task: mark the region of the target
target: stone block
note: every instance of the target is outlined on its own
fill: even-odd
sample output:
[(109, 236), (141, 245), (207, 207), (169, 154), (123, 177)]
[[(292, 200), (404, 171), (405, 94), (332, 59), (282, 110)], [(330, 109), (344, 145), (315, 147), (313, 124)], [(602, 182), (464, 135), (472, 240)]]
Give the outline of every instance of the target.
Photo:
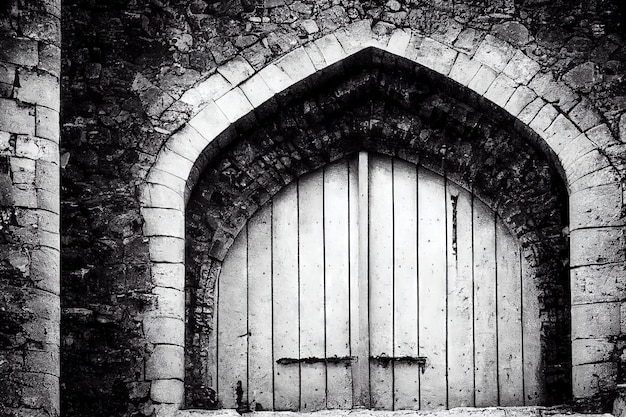
[(36, 176), (34, 184), (38, 190), (45, 190), (49, 192), (53, 192), (58, 193), (60, 189), (60, 169), (58, 165), (45, 160), (37, 160), (35, 163)]
[(521, 122), (527, 125), (532, 121), (541, 109), (545, 106), (546, 102), (540, 97), (538, 97), (530, 103), (519, 113), (518, 118)]
[[(181, 178), (159, 169), (155, 167), (153, 167), (148, 175), (147, 182), (150, 184), (161, 185), (170, 189), (177, 195), (182, 196), (184, 195), (186, 186), (186, 181)], [(160, 207), (162, 208), (170, 208), (175, 209), (180, 206), (180, 201), (173, 200), (169, 205)]]
[(530, 58), (522, 52), (518, 50), (503, 70), (503, 73), (513, 80), (517, 83), (525, 85), (529, 83), (532, 78), (539, 72), (540, 66), (537, 62)]
[(236, 122), (245, 117), (250, 115), (253, 109), (252, 105), (247, 99), (241, 88), (235, 88), (224, 95), (215, 102), (222, 112), (231, 123)]
[(150, 260), (153, 262), (176, 263), (180, 263), (184, 262), (184, 239), (164, 236), (154, 236), (149, 238), (149, 246)]
[(327, 67), (343, 59), (347, 55), (343, 48), (337, 39), (335, 35), (329, 34), (319, 39), (314, 42), (317, 47), (324, 58)]
[(10, 99), (0, 98), (0, 130), (6, 132), (18, 134), (33, 135), (35, 134), (35, 107), (19, 104), (14, 100)]
[(562, 112), (569, 112), (579, 101), (578, 96), (567, 86), (554, 80), (552, 73), (548, 73), (538, 72), (528, 85), (532, 89), (542, 98), (558, 107)]
[(150, 397), (152, 401), (157, 403), (176, 404), (182, 404), (184, 399), (184, 385), (183, 381), (175, 379), (152, 380)]
[(39, 149), (39, 160), (47, 161), (59, 166), (60, 153), (59, 152), (59, 146), (58, 142), (49, 140), (44, 138), (35, 138), (35, 141)]
[(34, 209), (38, 208), (37, 198), (37, 194), (34, 185), (30, 184), (22, 184), (24, 185), (19, 185), (12, 188), (11, 193), (12, 201), (15, 206), (20, 207)]
[(565, 168), (568, 181), (570, 188), (582, 178), (588, 175), (601, 170), (610, 166), (610, 162), (606, 156), (601, 152), (597, 150), (593, 150), (579, 157), (571, 166)]
[(570, 214), (570, 230), (575, 230), (581, 228), (620, 226), (624, 225), (625, 220), (621, 218), (622, 200), (622, 192), (621, 185), (616, 177), (616, 182), (612, 184), (601, 185), (581, 190), (570, 194), (569, 204)]
[(54, 233), (55, 232), (50, 232), (43, 230), (37, 230), (37, 238), (40, 245), (48, 247), (55, 249), (60, 250), (60, 236), (58, 232)]
[(187, 159), (170, 149), (166, 147), (160, 150), (157, 160), (154, 166), (163, 171), (178, 177), (185, 181), (187, 180), (193, 164), (193, 162)]
[(602, 149), (606, 148), (612, 145), (616, 145), (621, 144), (613, 135), (609, 128), (606, 124), (601, 124), (590, 129), (586, 132), (589, 139), (593, 143), (598, 147)]
[(39, 60), (37, 66), (39, 69), (45, 71), (58, 78), (60, 78), (61, 64), (61, 50), (57, 45), (45, 43), (41, 42), (43, 43), (39, 43)]
[(36, 106), (36, 122), (35, 135), (39, 137), (45, 138), (58, 143), (59, 141), (60, 132), (59, 113), (46, 107), (40, 106)]
[(181, 346), (165, 345), (156, 345), (154, 350), (146, 362), (145, 369), (145, 378), (152, 381), (162, 379), (178, 379), (182, 381), (184, 378), (184, 350)]
[(41, 189), (36, 191), (37, 206), (38, 208), (49, 211), (53, 213), (60, 214), (60, 196), (58, 191), (52, 192), (45, 190)]
[(28, 103), (42, 105), (58, 112), (60, 111), (60, 84), (58, 79), (54, 76), (47, 73), (32, 71), (22, 71), (20, 74), (20, 81), (21, 87), (14, 89), (14, 96), (21, 101)]
[(210, 102), (207, 106), (189, 121), (189, 125), (195, 129), (210, 142), (224, 131), (230, 124), (228, 119), (214, 102)]
[(596, 110), (590, 102), (584, 97), (576, 106), (572, 108), (569, 114), (569, 118), (583, 131), (586, 131), (591, 128), (600, 124), (602, 119)]
[[(21, 398), (24, 406), (33, 409), (41, 409), (50, 410), (50, 413), (46, 413), (45, 416), (54, 415), (59, 415), (59, 377), (38, 372), (22, 372), (19, 376), (21, 380), (22, 392)], [(31, 416), (32, 410), (28, 410), (28, 416)]]
[(58, 250), (45, 247), (41, 247), (31, 251), (30, 274), (30, 278), (34, 281), (35, 287), (54, 294), (60, 294), (60, 254)]
[(59, 216), (58, 214), (43, 210), (37, 210), (38, 228), (41, 230), (43, 230), (58, 234), (60, 229), (59, 224)]
[(176, 289), (180, 291), (184, 291), (185, 285), (185, 268), (183, 264), (161, 263), (157, 263), (151, 265), (151, 273), (152, 283), (156, 286)]
[(461, 31), (455, 40), (454, 45), (456, 48), (461, 50), (469, 55), (473, 55), (480, 45), (482, 41), (482, 33), (472, 28), (466, 28)]
[[(582, 132), (565, 116), (559, 113), (550, 126), (545, 131), (546, 141), (553, 151), (558, 155), (561, 150), (569, 143), (581, 135)], [(531, 128), (533, 125), (531, 122)]]
[(471, 59), (466, 55), (462, 53), (459, 53), (453, 66), (449, 73), (449, 77), (462, 85), (467, 86), (469, 83), (475, 76), (479, 70), (482, 64), (475, 60)]
[(165, 208), (179, 210), (184, 210), (184, 203), (182, 195), (164, 185), (158, 184), (148, 183), (141, 187), (141, 195), (140, 200), (143, 207)]
[(167, 236), (184, 238), (184, 214), (181, 210), (177, 210), (157, 208), (147, 208), (141, 208), (141, 214), (144, 220), (143, 229), (144, 236)]
[(148, 316), (143, 321), (143, 328), (145, 337), (148, 342), (156, 344), (169, 344), (184, 347), (185, 339), (185, 325), (184, 320), (168, 317), (152, 317)]
[(519, 85), (515, 90), (507, 102), (504, 107), (508, 112), (514, 116), (518, 116), (527, 105), (528, 105), (538, 97), (531, 89), (524, 85)]
[(150, 315), (156, 317), (169, 317), (184, 320), (184, 315), (185, 299), (184, 292), (172, 288), (154, 287), (151, 292), (156, 296), (156, 300), (155, 304), (150, 311)]
[(572, 362), (573, 366), (601, 362), (605, 362), (609, 361), (615, 348), (615, 344), (605, 339), (578, 339), (572, 341)]
[(59, 322), (51, 320), (40, 319), (35, 321), (31, 321), (24, 324), (22, 328), (27, 338), (35, 342), (59, 346), (60, 344), (60, 329)]
[(207, 139), (197, 132), (194, 128), (189, 125), (184, 125), (181, 129), (170, 137), (166, 142), (165, 146), (172, 151), (190, 161), (195, 162), (208, 144)]
[(243, 83), (242, 83), (240, 87), (253, 107), (256, 108), (272, 98), (274, 95), (274, 93), (265, 82), (259, 74), (252, 77)]
[[(221, 73), (216, 73), (194, 86), (195, 91), (201, 98), (203, 103), (209, 102), (210, 100), (214, 100), (220, 97), (230, 90), (233, 86)], [(245, 70), (243, 74), (239, 78), (248, 77), (249, 70)]]
[(35, 184), (36, 161), (28, 158), (16, 157), (12, 157), (9, 159), (10, 163), (12, 180), (14, 185), (23, 184)]
[(33, 67), (37, 65), (39, 60), (38, 55), (38, 42), (30, 39), (20, 39), (12, 37), (0, 37), (0, 61), (10, 63), (21, 66)]
[(572, 340), (578, 339), (601, 338), (606, 338), (619, 335), (620, 331), (620, 302), (603, 302), (588, 304), (572, 305), (571, 311), (572, 331)]
[(290, 52), (278, 61), (276, 63), (277, 67), (278, 67), (289, 76), (294, 83), (303, 80), (312, 74), (316, 72), (316, 68), (304, 48), (300, 47)]
[(15, 65), (4, 62), (0, 62), (0, 83), (8, 84), (9, 86), (13, 85), (15, 78)]
[(595, 145), (589, 140), (587, 136), (583, 133), (568, 143), (559, 151), (558, 156), (562, 167), (566, 170), (576, 161), (584, 155), (596, 149)]
[(404, 29), (397, 29), (393, 31), (386, 48), (388, 52), (401, 56), (405, 56), (407, 48), (411, 39), (411, 31)]
[(286, 89), (290, 87), (293, 83), (290, 77), (284, 72), (274, 64), (270, 64), (261, 70), (258, 74), (269, 88), (275, 93), (279, 93)]
[(624, 252), (626, 248), (624, 240), (624, 228), (620, 227), (604, 227), (606, 228), (580, 229), (571, 231), (570, 236), (570, 263), (572, 267), (585, 265), (602, 264), (621, 262), (626, 260)]
[(232, 86), (235, 86), (242, 82), (254, 74), (255, 70), (242, 56), (237, 56), (216, 69)]
[(32, 372), (43, 373), (58, 377), (60, 376), (59, 344), (55, 345), (44, 345), (42, 350), (29, 350), (24, 353), (24, 369), (28, 372)]
[(473, 90), (477, 93), (481, 95), (485, 94), (493, 82), (496, 78), (497, 74), (494, 70), (488, 67), (483, 65), (477, 72), (476, 74), (469, 83), (468, 87)]
[(508, 77), (502, 74), (500, 74), (493, 82), (485, 93), (484, 97), (490, 100), (497, 105), (503, 108), (507, 102), (510, 98), (514, 92), (518, 84), (512, 80)]
[(41, 326), (48, 324), (50, 320), (51, 322), (60, 321), (60, 300), (58, 295), (36, 288), (29, 288), (25, 293), (25, 297), (26, 299), (23, 306), (23, 309), (32, 313), (37, 318), (32, 321), (37, 323)]
[(593, 364), (577, 365), (572, 367), (572, 391), (574, 398), (579, 399), (592, 397), (599, 393), (614, 390), (616, 384), (617, 374), (617, 363), (613, 362), (602, 362)]
[[(606, 167), (583, 176), (573, 181), (569, 184), (570, 194), (577, 193), (583, 190), (600, 186), (619, 183), (621, 177), (617, 169), (612, 166), (608, 166)], [(616, 194), (622, 194), (620, 192)]]
[(474, 56), (474, 58), (498, 72), (502, 72), (514, 55), (515, 51), (509, 44), (491, 35), (487, 35), (478, 48)]
[(384, 47), (385, 43), (376, 39), (372, 30), (372, 20), (359, 20), (339, 29), (335, 32), (336, 38), (347, 55), (356, 53), (369, 46), (376, 46), (380, 48)]
[(326, 62), (324, 57), (321, 51), (318, 46), (314, 43), (309, 43), (304, 46), (304, 50), (308, 55), (316, 70), (320, 70), (326, 68)]
[(449, 74), (455, 62), (458, 52), (448, 46), (441, 43), (430, 38), (424, 38), (415, 56), (414, 61), (423, 66), (445, 75)]
[(532, 129), (542, 137), (546, 138), (545, 131), (554, 121), (559, 114), (555, 107), (549, 103), (543, 106), (532, 120), (529, 125)]
[(626, 284), (623, 279), (626, 273), (626, 265), (622, 264), (607, 264), (605, 265), (591, 265), (574, 268), (570, 271), (571, 285), (571, 295), (573, 304), (584, 304), (608, 302), (614, 302), (622, 300), (626, 294)]

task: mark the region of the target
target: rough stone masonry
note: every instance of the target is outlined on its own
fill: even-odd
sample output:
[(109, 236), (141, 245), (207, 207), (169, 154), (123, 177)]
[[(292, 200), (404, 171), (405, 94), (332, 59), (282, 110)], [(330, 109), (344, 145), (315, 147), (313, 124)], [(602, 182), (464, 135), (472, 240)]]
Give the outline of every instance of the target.
[[(566, 312), (545, 322), (572, 321), (561, 326), (572, 360), (558, 375), (572, 375), (564, 401), (584, 410), (611, 411), (617, 385), (626, 381), (625, 225), (626, 55), (624, 3), (617, 0), (454, 0), (224, 0), (6, 0), (0, 7), (0, 416), (154, 416), (180, 409), (185, 398), (185, 356), (194, 353), (192, 322), (193, 297), (185, 300), (185, 282), (200, 280), (208, 300), (220, 268), (194, 268), (194, 261), (185, 262), (185, 230), (220, 230), (216, 246), (202, 253), (218, 266), (239, 226), (253, 213), (231, 210), (227, 199), (212, 207), (204, 218), (185, 219), (186, 203), (194, 191), (231, 183), (243, 191), (251, 177), (240, 168), (250, 155), (243, 148), (258, 120), (281, 120), (276, 110), (337, 74), (348, 74), (345, 59), (367, 44), (410, 60), (411, 67), (377, 54), (391, 72), (419, 68), (441, 75), (432, 79), (446, 96), (453, 85), (474, 108), (463, 112), (443, 101), (420, 102), (433, 126), (425, 126), (436, 140), (413, 148), (439, 163), (442, 156), (427, 148), (451, 136), (470, 130), (475, 112), (496, 116), (493, 138), (505, 149), (518, 139), (554, 179), (561, 176), (562, 189), (541, 181), (536, 190), (556, 189), (553, 201), (543, 192), (533, 202), (545, 210), (518, 214), (519, 202), (499, 202), (525, 240), (528, 256), (560, 263), (569, 294), (549, 294), (556, 304), (569, 306)], [(266, 201), (294, 176), (310, 169), (298, 160), (301, 148), (285, 142), (286, 158), (272, 158), (256, 189), (258, 202)], [(310, 100), (312, 117), (331, 114), (327, 135), (317, 130), (316, 143), (336, 144), (356, 126), (334, 107), (342, 99), (330, 90), (324, 100)], [(388, 123), (379, 125), (380, 133), (397, 133), (410, 140), (413, 126), (403, 123), (411, 113), (401, 106), (362, 115), (362, 123), (383, 116)], [(379, 138), (368, 145), (374, 150), (403, 155), (407, 148)], [(285, 113), (280, 126), (270, 126), (272, 132), (306, 132)], [(306, 162), (315, 167), (333, 158), (311, 151)], [(518, 138), (507, 143), (507, 135), (498, 134), (504, 120)], [(384, 101), (402, 102), (402, 92), (388, 89)], [(212, 218), (223, 209), (229, 212), (230, 225)], [(460, 176), (470, 176), (471, 167), (455, 167)], [(490, 149), (489, 131), (480, 141)], [(559, 219), (544, 215), (552, 210), (561, 213)], [(436, 123), (450, 120), (448, 132)], [(547, 252), (531, 252), (554, 244)], [(498, 181), (486, 187), (496, 191)]]

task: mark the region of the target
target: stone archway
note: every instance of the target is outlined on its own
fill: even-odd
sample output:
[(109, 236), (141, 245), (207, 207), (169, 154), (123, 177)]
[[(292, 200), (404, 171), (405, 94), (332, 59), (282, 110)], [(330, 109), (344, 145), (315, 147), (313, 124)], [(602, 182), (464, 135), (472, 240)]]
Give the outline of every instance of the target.
[[(538, 72), (539, 66), (522, 53), (488, 35), (472, 57), (436, 41), (397, 30), (388, 43), (391, 55), (372, 48), (372, 62), (383, 60), (394, 66), (398, 63), (397, 54), (450, 78), (485, 98), (483, 105), (506, 110), (515, 119), (515, 127), (548, 153), (563, 170), (569, 192), (570, 217), (572, 316), (573, 393), (575, 398), (588, 398), (614, 387), (618, 364), (610, 357), (614, 345), (608, 339), (619, 334), (620, 293), (613, 283), (598, 289), (586, 284), (605, 282), (594, 278), (611, 276), (610, 282), (616, 283), (624, 256), (622, 244), (621, 191), (618, 173), (601, 153), (596, 144), (614, 139), (587, 104), (568, 95), (558, 96), (558, 86), (549, 76)], [(284, 98), (284, 92), (293, 93), (330, 74), (340, 72), (346, 56), (373, 45), (387, 49), (387, 45), (377, 45), (373, 34), (356, 29), (329, 35), (290, 53), (274, 64), (270, 64), (253, 76), (245, 61), (235, 59), (220, 69), (233, 88), (216, 88), (222, 95), (210, 103), (166, 143), (148, 177), (143, 192), (144, 233), (149, 240), (154, 292), (160, 305), (143, 321), (147, 337), (156, 347), (146, 366), (146, 379), (152, 381), (152, 400), (164, 404), (163, 408), (179, 407), (182, 402), (184, 371), (184, 206), (205, 165), (235, 137), (236, 129), (251, 123), (259, 113), (269, 111)], [(217, 245), (210, 250), (218, 259), (224, 255), (230, 240), (226, 239), (226, 245)], [(599, 193), (609, 192), (601, 201), (593, 197)]]

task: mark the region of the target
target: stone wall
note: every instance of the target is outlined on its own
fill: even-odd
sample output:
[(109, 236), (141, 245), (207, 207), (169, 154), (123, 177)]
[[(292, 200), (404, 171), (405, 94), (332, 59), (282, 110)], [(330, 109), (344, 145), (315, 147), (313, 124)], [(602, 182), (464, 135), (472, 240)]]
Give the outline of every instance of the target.
[[(181, 374), (145, 375), (166, 364), (148, 360), (156, 350), (173, 352), (169, 359), (182, 362), (180, 341), (162, 338), (155, 344), (153, 334), (180, 334), (181, 312), (163, 314), (164, 294), (170, 294), (176, 309), (183, 298), (174, 271), (181, 268), (183, 260), (172, 255), (181, 245), (179, 240), (153, 239), (154, 230), (146, 228), (140, 210), (140, 188), (168, 138), (204, 107), (280, 57), (331, 34), (362, 23), (384, 44), (398, 27), (433, 38), (473, 55), (489, 33), (495, 45), (513, 45), (533, 60), (539, 76), (524, 82), (550, 103), (550, 107), (571, 115), (582, 131), (587, 131), (611, 165), (599, 165), (598, 174), (620, 172), (623, 181), (624, 138), (626, 134), (624, 67), (625, 44), (620, 34), (618, 2), (603, 1), (578, 3), (526, 1), (519, 5), (509, 1), (490, 2), (396, 1), (294, 1), (268, 0), (258, 4), (235, 0), (226, 2), (137, 0), (130, 1), (68, 0), (63, 3), (63, 40), (62, 191), (63, 265), (62, 406), (65, 416), (150, 415), (181, 392)], [(600, 334), (576, 334), (593, 352), (595, 340), (606, 340), (605, 325), (612, 342), (603, 344), (595, 357), (575, 359), (586, 373), (596, 372), (601, 394), (589, 387), (593, 408), (608, 407), (616, 378), (622, 379), (620, 324), (599, 323)], [(614, 279), (623, 248), (610, 247), (611, 261), (581, 260), (573, 279), (581, 284), (589, 279), (592, 267), (610, 269)], [(615, 284), (594, 282), (597, 293), (573, 297), (580, 304), (609, 301), (619, 309), (624, 294), (614, 292)], [(570, 164), (588, 153), (591, 159), (597, 155), (581, 145), (580, 152), (571, 154)], [(605, 187), (614, 197), (623, 191), (613, 182)], [(590, 228), (590, 219), (574, 218), (578, 228)], [(577, 182), (581, 190), (596, 176), (590, 175)], [(580, 194), (579, 205), (593, 205), (586, 194)], [(170, 320), (156, 320), (150, 314), (156, 309)], [(169, 222), (172, 228), (182, 225), (177, 213)], [(173, 391), (165, 383), (151, 384), (152, 380), (177, 382)], [(530, 104), (519, 94), (519, 110)], [(540, 110), (527, 115), (529, 124)], [(611, 198), (605, 205), (624, 204)], [(580, 308), (578, 319), (590, 316)], [(154, 253), (158, 241), (161, 259)], [(159, 269), (150, 265), (160, 259)], [(624, 221), (611, 218), (616, 226)], [(180, 162), (191, 166), (196, 161)]]
[(0, 8), (0, 416), (57, 416), (59, 412), (59, 327), (60, 317), (59, 296), (60, 266), (59, 247), (59, 144), (60, 76), (60, 1), (5, 1)]

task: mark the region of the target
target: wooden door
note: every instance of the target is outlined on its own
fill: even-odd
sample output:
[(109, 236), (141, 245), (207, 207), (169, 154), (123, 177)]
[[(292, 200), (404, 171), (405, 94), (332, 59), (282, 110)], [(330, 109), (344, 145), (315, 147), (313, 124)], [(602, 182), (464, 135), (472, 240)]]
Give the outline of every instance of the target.
[[(227, 254), (219, 280), (216, 342), (218, 398), (225, 409), (245, 404), (255, 409), (312, 411), (322, 409), (365, 407), (379, 409), (433, 409), (466, 406), (532, 405), (542, 402), (540, 334), (537, 294), (517, 242), (494, 212), (467, 190), (430, 171), (398, 159), (362, 153), (357, 157), (340, 161), (299, 179), (280, 192), (249, 221)], [(237, 381), (242, 383), (238, 405)]]

